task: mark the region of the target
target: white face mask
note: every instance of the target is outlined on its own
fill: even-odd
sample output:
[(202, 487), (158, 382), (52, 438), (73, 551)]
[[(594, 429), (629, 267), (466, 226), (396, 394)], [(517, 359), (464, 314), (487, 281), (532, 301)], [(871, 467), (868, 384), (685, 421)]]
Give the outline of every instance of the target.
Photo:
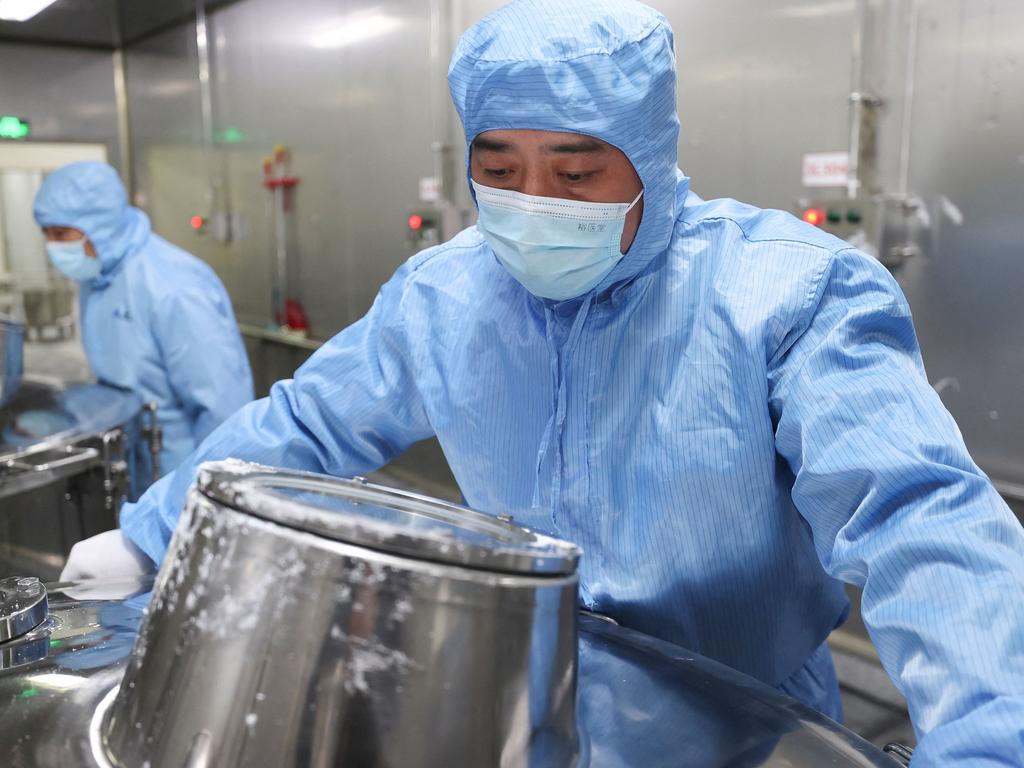
[(73, 280), (84, 281), (97, 277), (101, 272), (101, 265), (98, 258), (88, 256), (85, 250), (85, 238), (77, 240), (69, 241), (47, 241), (46, 247), (50, 260), (58, 270)]
[(479, 212), (478, 227), (501, 263), (528, 291), (542, 298), (562, 300), (581, 296), (600, 284), (622, 257), (620, 246), (626, 215), (641, 198), (643, 191), (630, 203), (594, 203), (535, 196), (483, 186), (473, 181)]

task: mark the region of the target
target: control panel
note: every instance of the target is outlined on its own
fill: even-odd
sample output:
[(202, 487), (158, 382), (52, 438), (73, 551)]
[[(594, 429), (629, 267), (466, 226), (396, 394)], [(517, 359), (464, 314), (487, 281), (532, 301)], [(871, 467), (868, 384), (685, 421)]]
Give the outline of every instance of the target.
[(428, 208), (421, 208), (409, 212), (406, 219), (407, 229), (407, 234), (416, 251), (431, 247), (441, 242), (441, 215), (439, 211)]
[(877, 231), (876, 222), (876, 203), (869, 199), (856, 198), (852, 199), (800, 201), (804, 203), (800, 216), (805, 222), (823, 229), (844, 240), (859, 239), (863, 237), (871, 240)]

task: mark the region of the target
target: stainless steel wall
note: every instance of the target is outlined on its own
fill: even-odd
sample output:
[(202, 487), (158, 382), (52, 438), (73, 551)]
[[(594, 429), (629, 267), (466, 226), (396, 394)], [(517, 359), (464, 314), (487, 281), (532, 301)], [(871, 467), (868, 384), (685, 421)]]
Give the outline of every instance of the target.
[(1024, 115), (1024, 5), (1017, 0), (948, 1), (923, 3), (911, 137), (910, 187), (926, 201), (932, 222), (931, 235), (922, 256), (909, 262), (900, 280), (912, 305), (931, 381), (941, 384), (941, 396), (957, 420), (974, 457), (995, 478), (1024, 486), (1024, 319), (1020, 298), (1024, 280)]
[[(418, 178), (433, 174), (431, 94), (444, 86), (430, 66), (430, 5), (426, 2), (340, 2), (315, 0), (285, 5), (271, 0), (248, 0), (209, 15), (215, 131), (233, 130), (245, 136), (239, 142), (217, 144), (213, 169), (203, 156), (194, 28), (180, 27), (128, 49), (127, 67), (138, 190), (160, 232), (213, 263), (229, 288), (241, 319), (263, 325), (270, 319), (271, 271), (274, 242), (270, 193), (262, 187), (261, 159), (279, 142), (291, 148), (293, 172), (301, 178), (295, 197), (292, 278), (317, 336), (328, 337), (364, 314), (379, 287), (412, 251), (404, 232), (405, 210), (417, 203)], [(227, 246), (190, 230), (189, 217), (210, 211), (210, 173), (218, 185), (215, 208), (232, 211), (240, 225), (239, 236)]]
[(111, 52), (24, 44), (0, 43), (0, 114), (18, 116), (31, 121), (31, 140), (105, 143), (108, 148), (108, 156), (114, 165), (120, 165), (114, 61)]
[[(162, 233), (212, 262), (228, 285), (242, 320), (263, 324), (269, 319), (273, 231), (267, 194), (260, 186), (260, 159), (278, 141), (291, 146), (301, 183), (297, 192), (296, 281), (317, 335), (327, 337), (365, 313), (378, 287), (411, 252), (404, 234), (405, 212), (416, 203), (416, 180), (435, 173), (432, 141), (450, 143), (458, 166), (465, 148), (445, 92), (443, 68), (459, 31), (500, 4), (495, 0), (424, 0), (384, 3), (305, 0), (284, 6), (269, 0), (246, 0), (210, 15), (214, 129), (240, 129), (242, 142), (218, 145), (211, 162), (203, 153), (194, 27), (181, 27), (129, 49), (127, 66), (138, 191)], [(1024, 485), (1024, 414), (1018, 395), (1024, 372), (1024, 326), (1017, 317), (1015, 287), (1024, 284), (1024, 261), (1015, 227), (1024, 203), (1024, 76), (1024, 6), (1014, 0), (867, 0), (865, 86), (887, 99), (880, 128), (881, 180), (888, 191), (899, 191), (902, 141), (909, 137), (908, 192), (922, 198), (931, 227), (921, 241), (924, 251), (897, 274), (913, 306), (931, 379), (956, 417), (977, 460), (998, 479)], [(859, 10), (855, 0), (722, 0), (653, 0), (676, 28), (681, 119), (680, 163), (704, 197), (732, 196), (763, 206), (791, 209), (804, 191), (800, 176), (802, 154), (848, 147), (852, 51)], [(242, 235), (226, 246), (188, 229), (188, 217), (220, 206), (240, 214)], [(907, 69), (910, 20), (917, 33), (917, 48)], [(455, 197), (467, 209), (468, 195), (456, 171)], [(904, 110), (908, 75), (912, 75), (913, 99)]]

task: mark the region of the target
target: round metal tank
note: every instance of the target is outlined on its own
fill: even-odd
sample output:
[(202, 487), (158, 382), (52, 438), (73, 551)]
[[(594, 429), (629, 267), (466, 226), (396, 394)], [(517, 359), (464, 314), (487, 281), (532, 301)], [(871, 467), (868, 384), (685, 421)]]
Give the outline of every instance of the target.
[(0, 764), (29, 768), (137, 766), (335, 766), (437, 768), (455, 766), (671, 768), (893, 768), (902, 764), (816, 712), (733, 670), (600, 617), (575, 613), (575, 549), (463, 508), (362, 483), (220, 465), (201, 477), (154, 588), (150, 581), (98, 581), (55, 585), (46, 595), (31, 579), (0, 583), (11, 596), (0, 608), (17, 612), (0, 647)]
[(166, 560), (135, 655), (101, 730), (112, 765), (181, 766), (191, 760), (207, 766), (306, 765), (400, 766), (576, 765), (577, 548), (469, 509), (367, 483), (223, 464), (203, 466)]
[(121, 498), (129, 490), (130, 452), (139, 432), (142, 404), (136, 395), (103, 385), (87, 384), (64, 386), (52, 380), (26, 377), (8, 402), (0, 408), (0, 577), (17, 574), (37, 576), (43, 580), (57, 578), (72, 545), (83, 538), (116, 527)]

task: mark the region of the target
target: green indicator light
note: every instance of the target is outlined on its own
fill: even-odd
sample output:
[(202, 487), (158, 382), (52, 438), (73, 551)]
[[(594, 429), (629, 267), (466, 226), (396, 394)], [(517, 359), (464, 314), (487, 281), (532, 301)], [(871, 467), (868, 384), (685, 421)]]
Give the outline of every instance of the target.
[(247, 139), (247, 134), (243, 131), (237, 128), (229, 127), (215, 134), (215, 140), (219, 143), (223, 143), (230, 144), (239, 143)]
[(840, 222), (842, 218), (841, 212), (836, 209), (832, 208), (827, 211), (827, 219), (829, 223), (836, 224)]
[(32, 698), (38, 695), (39, 691), (36, 687), (31, 687), (24, 690), (17, 695), (21, 698)]
[(28, 122), (14, 116), (0, 116), (0, 138), (7, 139), (22, 139), (28, 136), (31, 130)]
[(61, 646), (62, 645), (62, 641), (57, 639), (50, 639), (49, 644), (50, 648), (57, 648)]
[(847, 213), (847, 221), (852, 224), (856, 224), (860, 222), (862, 218), (861, 212), (857, 209), (850, 209)]

